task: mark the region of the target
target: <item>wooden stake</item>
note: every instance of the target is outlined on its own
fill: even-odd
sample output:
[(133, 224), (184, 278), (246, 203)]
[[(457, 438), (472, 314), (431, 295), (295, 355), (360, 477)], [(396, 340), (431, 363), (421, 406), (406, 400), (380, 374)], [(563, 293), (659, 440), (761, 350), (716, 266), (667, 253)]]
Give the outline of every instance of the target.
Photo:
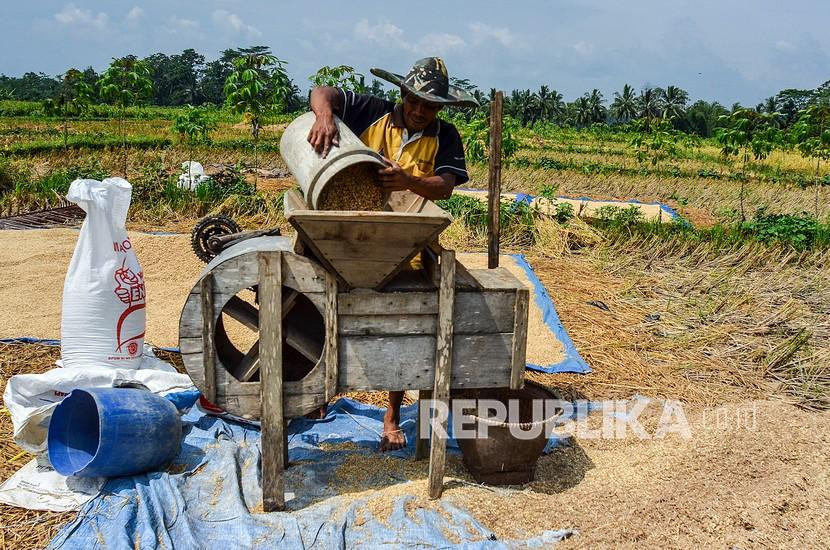
[(325, 399), (327, 403), (330, 400), (337, 394), (338, 374), (338, 348), (337, 344), (338, 330), (337, 299), (337, 281), (334, 275), (326, 272), (325, 293), (325, 367), (326, 371), (325, 386)]
[(514, 330), (512, 352), (512, 362), (510, 388), (515, 390), (523, 388), (524, 383), (524, 371), (526, 367), (526, 349), (528, 329), (529, 290), (525, 288), (516, 290), (516, 300), (514, 310)]
[(278, 251), (259, 253), (260, 349), (261, 381), (261, 439), (263, 510), (267, 512), (278, 511), (284, 509), (284, 478), (283, 474), (286, 463), (286, 448), (283, 408), (282, 343), (282, 317), (281, 274), (282, 254)]
[(202, 333), (203, 361), (205, 376), (205, 397), (211, 404), (215, 404), (216, 396), (216, 378), (214, 337), (215, 333), (215, 313), (213, 301), (213, 275), (209, 272), (202, 279), (200, 283), (202, 323)]
[(492, 269), (499, 266), (500, 214), (501, 177), (502, 157), (503, 97), (503, 92), (497, 91), (491, 103), (490, 126), (489, 161), (488, 227), (488, 268)]
[[(455, 253), (451, 250), (443, 250), (440, 258), (441, 278), (439, 292), (438, 316), (435, 361), (436, 359), (433, 400), (449, 407), (449, 399), (452, 361), (453, 317), (455, 286)], [(429, 494), (432, 499), (440, 498), (442, 492), (446, 453), (446, 438), (441, 435), (447, 431), (447, 417), (437, 420), (433, 418), (431, 424), (432, 428), (429, 471)]]

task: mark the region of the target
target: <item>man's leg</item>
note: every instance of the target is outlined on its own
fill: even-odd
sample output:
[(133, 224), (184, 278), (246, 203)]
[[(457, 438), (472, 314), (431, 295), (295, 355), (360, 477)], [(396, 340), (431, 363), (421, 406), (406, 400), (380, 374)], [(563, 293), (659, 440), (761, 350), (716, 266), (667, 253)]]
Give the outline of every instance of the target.
[(389, 399), (389, 404), (384, 419), (384, 424), (383, 433), (379, 449), (382, 452), (399, 449), (406, 445), (405, 437), (399, 426), (400, 420), (400, 410), (404, 395), (404, 391), (393, 391), (388, 393)]

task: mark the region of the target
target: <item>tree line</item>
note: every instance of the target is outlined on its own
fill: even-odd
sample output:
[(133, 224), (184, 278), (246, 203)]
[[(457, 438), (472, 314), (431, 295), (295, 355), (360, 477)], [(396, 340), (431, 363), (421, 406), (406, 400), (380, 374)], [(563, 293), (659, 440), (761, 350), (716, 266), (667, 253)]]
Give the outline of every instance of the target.
[[(789, 128), (798, 120), (798, 113), (824, 97), (830, 96), (830, 80), (815, 89), (785, 89), (753, 107), (744, 107), (737, 103), (727, 107), (716, 101), (699, 100), (690, 104), (688, 92), (674, 85), (663, 87), (645, 87), (638, 91), (628, 83), (608, 101), (597, 88), (569, 102), (565, 101), (561, 93), (544, 84), (537, 90), (514, 90), (505, 96), (505, 111), (527, 128), (541, 122), (582, 128), (597, 124), (617, 125), (644, 118), (662, 118), (670, 121), (675, 130), (710, 138), (721, 125), (722, 117), (740, 110), (750, 109), (756, 112), (774, 115), (775, 124), (782, 128)], [(148, 69), (153, 88), (147, 103), (162, 106), (201, 105), (207, 104), (223, 105), (226, 101), (225, 85), (237, 59), (250, 55), (272, 55), (267, 46), (251, 46), (246, 48), (225, 49), (217, 59), (210, 61), (193, 49), (186, 49), (179, 54), (156, 53), (141, 60)], [(0, 99), (42, 101), (59, 95), (66, 76), (53, 77), (42, 73), (27, 72), (21, 77), (0, 76)], [(364, 77), (347, 66), (324, 67), (309, 79), (311, 84), (329, 83), (395, 100), (399, 92), (374, 79), (366, 84)], [(307, 96), (296, 83), (289, 79), (289, 89), (283, 100), (283, 110), (290, 112), (307, 108)], [(91, 66), (83, 70), (73, 70), (79, 80), (92, 88), (92, 101), (104, 101), (93, 87), (101, 77)], [(474, 94), (485, 109), (491, 95), (481, 91), (466, 79), (453, 79), (455, 84), (465, 88)]]

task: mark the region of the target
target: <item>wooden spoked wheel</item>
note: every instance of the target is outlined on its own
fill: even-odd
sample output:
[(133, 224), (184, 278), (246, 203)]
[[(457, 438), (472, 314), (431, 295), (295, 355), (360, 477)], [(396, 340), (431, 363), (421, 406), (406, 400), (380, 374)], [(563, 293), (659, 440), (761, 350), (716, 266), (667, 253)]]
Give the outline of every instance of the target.
[[(214, 339), (218, 358), (230, 374), (240, 382), (259, 381), (259, 311), (256, 297), (257, 287), (244, 289), (229, 299), (222, 309), (216, 323)], [(287, 287), (282, 288), (283, 379), (287, 381), (300, 380), (309, 373), (320, 360), (323, 352), (325, 329), (322, 314), (307, 296)]]
[[(257, 292), (259, 281), (259, 252), (281, 250), (282, 358), (286, 416), (296, 416), (308, 413), (325, 403), (325, 371), (326, 339), (325, 292), (328, 275), (316, 262), (287, 250), (290, 243), (285, 237), (259, 237), (228, 249), (212, 260), (186, 300), (180, 320), (179, 342), (185, 367), (197, 388), (217, 406), (233, 414), (249, 418), (259, 418), (261, 401), (259, 332), (260, 316)], [(210, 291), (210, 299), (202, 295), (203, 291)]]

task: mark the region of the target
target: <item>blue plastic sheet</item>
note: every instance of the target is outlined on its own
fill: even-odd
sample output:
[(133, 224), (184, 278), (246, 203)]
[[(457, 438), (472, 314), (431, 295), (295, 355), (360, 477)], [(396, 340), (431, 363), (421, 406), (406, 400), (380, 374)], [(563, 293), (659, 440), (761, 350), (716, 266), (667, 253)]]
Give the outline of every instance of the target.
[[(350, 454), (375, 453), (384, 410), (342, 399), (330, 407), (325, 420), (296, 419), (289, 426), (289, 458), (292, 464), (285, 472), (287, 512), (259, 514), (261, 498), (260, 465), (260, 435), (258, 430), (205, 415), (194, 409), (184, 417), (185, 427), (181, 454), (165, 471), (109, 480), (101, 494), (85, 505), (76, 519), (64, 527), (48, 546), (53, 549), (128, 548), (341, 548), (390, 546), (394, 547), (523, 548), (545, 548), (574, 533), (571, 529), (551, 530), (528, 540), (500, 541), (468, 512), (441, 499), (432, 507), (406, 511), (405, 504), (412, 496), (395, 497), (390, 503), (392, 511), (388, 518), (377, 518), (368, 511), (365, 499), (334, 490), (337, 469)], [(411, 443), (415, 434), (415, 405), (402, 409), (402, 427)], [(409, 482), (385, 472), (366, 472), (375, 487)], [(411, 458), (413, 444), (391, 454), (402, 459)]]
[(573, 342), (564, 327), (559, 317), (554, 304), (547, 291), (524, 256), (520, 254), (511, 254), (512, 258), (523, 271), (533, 286), (533, 295), (537, 305), (542, 312), (543, 321), (549, 329), (562, 344), (564, 350), (565, 358), (558, 363), (547, 365), (538, 365), (527, 363), (526, 368), (531, 370), (548, 373), (574, 373), (583, 374), (591, 372), (591, 368), (580, 355)]
[[(572, 200), (576, 200), (590, 202), (596, 201), (600, 202), (615, 203), (623, 205), (656, 205), (671, 219), (676, 219), (680, 217), (676, 210), (664, 203), (656, 202), (644, 202), (634, 199), (623, 200), (605, 199), (600, 200), (587, 197), (573, 197), (561, 196), (557, 198)], [(530, 205), (536, 197), (525, 193), (516, 193), (515, 202), (523, 202)], [(468, 189), (468, 191), (480, 191), (473, 189)], [(482, 190), (481, 192), (487, 192)]]

